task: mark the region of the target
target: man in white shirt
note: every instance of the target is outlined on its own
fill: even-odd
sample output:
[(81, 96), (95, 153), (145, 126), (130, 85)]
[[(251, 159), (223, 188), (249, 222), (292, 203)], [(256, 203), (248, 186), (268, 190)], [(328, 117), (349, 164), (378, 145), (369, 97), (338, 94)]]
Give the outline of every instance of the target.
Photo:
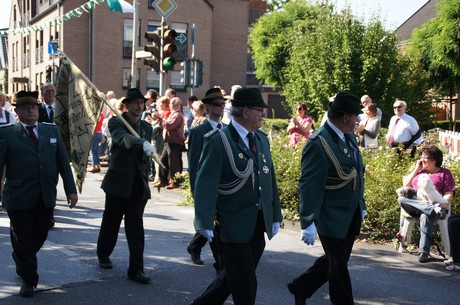
[(388, 129), (388, 132), (386, 136), (388, 143), (391, 147), (397, 147), (401, 145), (406, 149), (410, 147), (414, 147), (422, 142), (422, 138), (419, 126), (416, 120), (411, 116), (406, 113), (407, 105), (405, 101), (400, 100), (396, 100), (393, 105), (394, 113), (395, 115), (391, 118)]

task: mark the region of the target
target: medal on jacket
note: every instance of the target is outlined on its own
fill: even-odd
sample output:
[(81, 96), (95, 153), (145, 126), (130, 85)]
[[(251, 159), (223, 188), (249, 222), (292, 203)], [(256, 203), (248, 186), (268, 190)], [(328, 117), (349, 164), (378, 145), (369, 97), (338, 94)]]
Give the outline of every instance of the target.
[(239, 153), (238, 156), (240, 159), (243, 159), (243, 154), (241, 153)]
[(268, 167), (264, 165), (263, 168), (263, 172), (266, 174), (270, 173), (269, 172), (269, 168)]

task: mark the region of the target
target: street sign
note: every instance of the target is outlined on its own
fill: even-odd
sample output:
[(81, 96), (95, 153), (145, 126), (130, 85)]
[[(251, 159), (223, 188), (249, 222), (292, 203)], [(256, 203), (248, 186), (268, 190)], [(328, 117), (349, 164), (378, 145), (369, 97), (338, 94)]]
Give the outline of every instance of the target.
[(57, 55), (59, 54), (58, 47), (58, 42), (56, 41), (49, 41), (48, 44), (48, 54), (53, 55)]
[(155, 0), (152, 4), (152, 6), (156, 9), (159, 14), (165, 18), (166, 18), (179, 6), (173, 1), (175, 0)]

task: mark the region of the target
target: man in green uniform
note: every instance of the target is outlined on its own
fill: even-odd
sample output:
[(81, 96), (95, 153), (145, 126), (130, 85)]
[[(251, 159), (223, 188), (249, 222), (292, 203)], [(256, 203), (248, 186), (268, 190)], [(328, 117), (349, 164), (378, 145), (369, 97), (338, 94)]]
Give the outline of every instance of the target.
[(39, 104), (33, 92), (19, 91), (14, 104), (19, 119), (18, 123), (0, 128), (0, 169), (6, 168), (3, 204), (7, 211), (10, 221), (10, 231), (13, 250), (12, 256), (16, 264), (16, 272), (22, 279), (20, 295), (24, 297), (32, 296), (40, 278), (37, 272), (37, 254), (47, 238), (49, 226), (56, 201), (58, 174), (61, 175), (68, 203), (72, 209), (78, 201), (77, 191), (66, 150), (58, 129), (54, 124), (46, 123), (38, 123), (39, 113)]
[(312, 135), (304, 148), (302, 156), (301, 175), (299, 182), (300, 208), (300, 219), (302, 230), (302, 240), (309, 245), (313, 245), (318, 234), (325, 254), (317, 259), (313, 265), (303, 274), (288, 284), (288, 288), (295, 298), (295, 305), (304, 305), (317, 289), (328, 281), (331, 304), (350, 305), (354, 304), (350, 279), (347, 265), (356, 236), (359, 234), (361, 222), (366, 212), (366, 208), (363, 194), (364, 190), (363, 177), (364, 168), (356, 140), (353, 133), (357, 120), (357, 115), (361, 113), (359, 99), (350, 93), (340, 92), (329, 105), (328, 120)]
[(223, 305), (230, 293), (235, 305), (250, 305), (255, 304), (257, 286), (256, 269), (265, 247), (264, 231), (270, 240), (277, 233), (282, 219), (280, 202), (268, 139), (265, 133), (259, 130), (267, 107), (257, 88), (241, 88), (235, 92), (232, 102), (233, 121), (226, 127), (215, 130), (206, 135), (197, 174), (194, 191), (195, 207), (195, 229), (211, 242), (213, 238), (214, 219), (216, 214), (220, 225), (219, 231), (222, 247), (221, 251), (225, 269), (199, 298), (191, 304)]

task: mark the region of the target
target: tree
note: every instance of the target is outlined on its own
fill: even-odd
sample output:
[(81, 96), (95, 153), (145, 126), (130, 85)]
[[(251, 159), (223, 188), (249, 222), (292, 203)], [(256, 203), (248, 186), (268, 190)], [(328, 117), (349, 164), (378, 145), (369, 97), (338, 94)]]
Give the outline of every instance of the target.
[[(456, 92), (458, 97), (460, 93), (460, 8), (458, 0), (442, 0), (438, 5), (438, 16), (428, 22), (421, 28), (415, 31), (411, 39), (412, 45), (409, 51), (419, 58), (421, 67), (427, 71), (429, 75), (429, 84), (438, 94), (450, 96), (450, 109), (452, 109), (452, 98)], [(449, 120), (452, 122), (452, 115)]]
[(276, 11), (282, 9), (284, 5), (288, 3), (291, 0), (269, 0), (267, 6), (268, 11)]
[(253, 28), (249, 34), (249, 47), (253, 57), (254, 63), (257, 69), (256, 74), (257, 78), (263, 80), (265, 83), (274, 87), (281, 87), (285, 82), (282, 78), (282, 71), (286, 65), (286, 61), (289, 57), (290, 48), (288, 44), (289, 32), (292, 28), (296, 20), (312, 19), (316, 17), (314, 8), (301, 3), (306, 1), (293, 0), (280, 11), (268, 13), (258, 19)]
[[(419, 74), (407, 75), (401, 72), (401, 64), (409, 66), (408, 59), (400, 57), (396, 46), (397, 40), (394, 33), (387, 31), (376, 17), (366, 25), (351, 14), (348, 8), (339, 12), (327, 1), (317, 4), (310, 4), (303, 0), (293, 0), (283, 6), (282, 10), (270, 13), (260, 18), (251, 31), (249, 45), (253, 54), (257, 78), (263, 79), (265, 83), (282, 89), (282, 94), (286, 96), (286, 108), (293, 110), (297, 102), (305, 100), (309, 107), (309, 113), (318, 118), (327, 108), (329, 97), (344, 89), (358, 96), (366, 93), (372, 96), (382, 109), (389, 114), (393, 113), (392, 106), (394, 99), (410, 97), (409, 103), (421, 101), (423, 94), (415, 93), (402, 85), (414, 82), (411, 78)], [(384, 125), (390, 120), (390, 115), (384, 115)]]

